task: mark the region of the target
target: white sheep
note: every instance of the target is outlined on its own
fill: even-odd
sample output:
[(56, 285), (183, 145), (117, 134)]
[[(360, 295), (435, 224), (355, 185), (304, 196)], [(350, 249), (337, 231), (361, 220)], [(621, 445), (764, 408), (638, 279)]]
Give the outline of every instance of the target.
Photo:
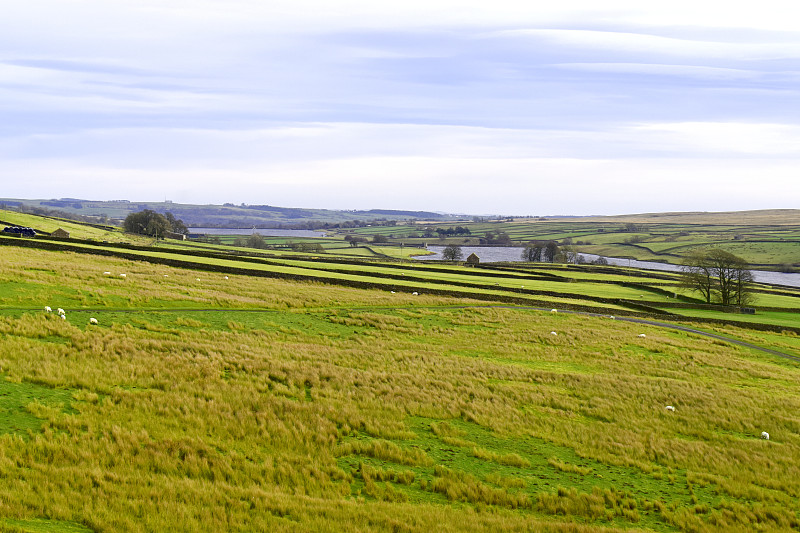
[(66, 320), (66, 316), (62, 314), (62, 315), (59, 316), (64, 320)]
[(97, 319), (93, 317), (92, 316), (89, 320), (89, 322), (90, 324), (97, 325), (98, 323)]
[(551, 309), (551, 313), (556, 313), (558, 312), (557, 309)]
[(642, 333), (637, 336), (641, 338), (646, 338), (646, 334)]
[(414, 292), (411, 294), (416, 296), (420, 294), (419, 293), (415, 291), (416, 292)]
[(666, 410), (674, 412), (675, 411), (675, 407), (671, 405), (667, 405), (666, 408)]
[(761, 438), (765, 440), (769, 440), (770, 438), (769, 433), (768, 433), (765, 431), (764, 430), (761, 434)]
[(615, 317), (613, 315), (611, 316), (608, 317), (612, 320), (615, 320)]
[(45, 306), (44, 309), (45, 312), (50, 313), (52, 312), (52, 310), (50, 306)]
[(556, 336), (558, 335), (557, 332), (553, 331), (551, 331), (550, 334)]
[(62, 316), (66, 314), (65, 313), (64, 309), (60, 308), (57, 309), (57, 314), (62, 315)]
[(197, 282), (201, 281), (200, 278), (196, 278), (196, 281), (199, 281)]
[(224, 276), (224, 279), (227, 280), (230, 278), (228, 276)]
[(113, 274), (109, 271), (106, 271), (102, 273), (105, 275), (109, 275)]
[(390, 290), (391, 294), (395, 294), (395, 291), (391, 291)]
[(119, 277), (124, 278), (126, 278), (127, 275), (125, 273), (121, 273), (119, 276)]

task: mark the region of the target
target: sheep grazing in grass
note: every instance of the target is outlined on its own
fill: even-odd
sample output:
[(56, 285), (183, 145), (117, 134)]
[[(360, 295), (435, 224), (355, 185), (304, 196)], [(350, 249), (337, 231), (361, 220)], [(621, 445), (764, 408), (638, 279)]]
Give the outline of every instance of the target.
[(391, 291), (390, 290), (391, 294), (395, 294), (395, 291)]
[(111, 275), (111, 272), (110, 271), (106, 271), (102, 273), (105, 275)]
[(196, 281), (199, 281), (197, 282), (201, 281), (200, 278), (196, 278)]
[(551, 309), (551, 313), (556, 313), (558, 312), (557, 309)]
[(615, 317), (614, 316), (610, 316), (608, 317), (612, 320), (615, 320)]
[(124, 278), (126, 278), (127, 275), (125, 273), (121, 273), (119, 276), (119, 277)]
[(557, 332), (553, 331), (551, 331), (550, 334), (556, 336), (558, 335)]
[(66, 320), (66, 317), (63, 313), (62, 315), (58, 315), (63, 319), (61, 320)]
[(675, 407), (671, 405), (667, 405), (666, 408), (667, 411), (671, 411), (673, 412), (675, 411)]
[(45, 306), (44, 309), (45, 312), (50, 313), (52, 312), (52, 310), (50, 306)]
[(224, 279), (227, 280), (230, 278), (228, 276), (224, 276)]
[(643, 334), (639, 334), (638, 337), (642, 338), (646, 338), (646, 334), (642, 333)]
[(416, 292), (414, 292), (411, 294), (416, 296), (420, 294), (419, 293), (415, 291)]
[(92, 316), (89, 320), (89, 322), (90, 324), (97, 325), (98, 323), (97, 319), (93, 317)]
[(66, 314), (65, 313), (64, 309), (60, 308), (57, 309), (57, 314), (62, 315), (62, 316)]
[(765, 431), (761, 433), (761, 438), (765, 440), (769, 440), (770, 438), (769, 433), (768, 433)]

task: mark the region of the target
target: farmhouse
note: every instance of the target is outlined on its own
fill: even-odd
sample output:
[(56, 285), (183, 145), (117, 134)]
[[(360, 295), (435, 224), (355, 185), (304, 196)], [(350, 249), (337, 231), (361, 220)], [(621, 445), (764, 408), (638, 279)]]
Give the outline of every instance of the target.
[(480, 260), (480, 259), (475, 253), (471, 253), (466, 259), (466, 264), (471, 265), (475, 265), (479, 264)]
[(70, 237), (70, 233), (65, 230), (61, 228), (59, 228), (51, 232), (50, 236), (56, 238), (64, 238), (66, 239)]

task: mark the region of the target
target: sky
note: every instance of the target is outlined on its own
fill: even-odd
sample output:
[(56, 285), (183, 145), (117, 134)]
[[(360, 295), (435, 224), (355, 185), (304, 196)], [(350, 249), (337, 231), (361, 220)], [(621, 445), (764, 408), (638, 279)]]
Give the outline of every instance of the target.
[(408, 0), (379, 2), (372, 0), (6, 0), (0, 18), (0, 197), (152, 201), (208, 204), (235, 203), (335, 209), (403, 209), (475, 214), (572, 215), (800, 208), (800, 3), (794, 0), (750, 2), (705, 0), (629, 1)]

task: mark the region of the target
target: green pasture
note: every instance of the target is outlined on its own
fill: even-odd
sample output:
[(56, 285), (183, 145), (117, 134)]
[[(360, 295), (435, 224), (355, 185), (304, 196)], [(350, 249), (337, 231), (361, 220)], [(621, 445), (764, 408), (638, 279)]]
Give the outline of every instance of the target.
[[(800, 402), (800, 364), (690, 333), (596, 317), (487, 306), (474, 300), (375, 290), (190, 270), (148, 263), (147, 256), (178, 257), (180, 251), (141, 252), (143, 261), (3, 246), (0, 261), (0, 443), (0, 531), (576, 531), (625, 530), (675, 531), (788, 530), (800, 527)], [(449, 287), (448, 282), (477, 279), (502, 285), (476, 291), (507, 295), (518, 279), (491, 278), (455, 265), (347, 265), (280, 258), (272, 265), (182, 256), (184, 260), (377, 281), (370, 273), (399, 273), (427, 279), (407, 286), (402, 279), (382, 279), (398, 286)], [(797, 348), (797, 337), (715, 325), (709, 329), (775, 349)], [(42, 310), (44, 305), (67, 308), (66, 321)], [(543, 282), (555, 286), (604, 287), (604, 284)], [(757, 438), (765, 429), (773, 436), (769, 442)], [(610, 292), (629, 288), (608, 284)]]
[[(722, 223), (687, 223), (659, 222), (657, 217), (642, 217), (635, 231), (628, 231), (625, 221), (616, 221), (612, 218), (591, 221), (558, 219), (544, 220), (443, 223), (388, 227), (369, 227), (349, 229), (348, 233), (366, 236), (377, 234), (389, 236), (396, 240), (406, 240), (411, 233), (420, 235), (427, 226), (435, 229), (459, 226), (468, 228), (472, 235), (466, 240), (472, 244), (489, 232), (505, 232), (518, 245), (535, 240), (555, 240), (563, 244), (566, 238), (584, 243), (573, 246), (582, 252), (613, 256), (631, 257), (642, 260), (667, 260), (673, 263), (679, 263), (683, 254), (705, 246), (717, 246), (743, 257), (753, 263), (768, 265), (794, 264), (800, 256), (797, 248), (800, 244), (800, 218), (791, 224), (791, 218), (783, 217), (781, 224), (771, 225), (760, 223), (764, 219), (758, 217), (759, 223), (729, 223), (735, 216)], [(442, 240), (434, 237), (427, 239), (412, 239), (407, 242), (463, 244), (464, 238), (449, 238)], [(723, 216), (716, 219), (726, 220)]]
[[(756, 264), (771, 264), (775, 265), (800, 263), (800, 239), (795, 241), (777, 242), (743, 242), (739, 241), (727, 244), (724, 249), (735, 255), (742, 257), (745, 261)], [(692, 250), (704, 250), (708, 246), (696, 246)]]
[(757, 323), (791, 327), (796, 328), (800, 328), (800, 313), (796, 312), (765, 311), (757, 310), (756, 314), (752, 315), (737, 313), (721, 313), (718, 311), (699, 309), (669, 309), (670, 312), (686, 317), (711, 318), (729, 320), (733, 322), (748, 323)]

